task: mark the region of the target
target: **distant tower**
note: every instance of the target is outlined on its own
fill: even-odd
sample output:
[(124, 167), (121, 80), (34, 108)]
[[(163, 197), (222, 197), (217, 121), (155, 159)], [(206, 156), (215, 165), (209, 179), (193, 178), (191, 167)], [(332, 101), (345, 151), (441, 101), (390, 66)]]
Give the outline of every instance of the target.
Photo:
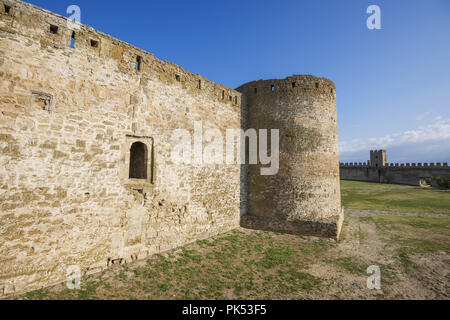
[(247, 212), (241, 219), (243, 227), (300, 234), (338, 238), (342, 226), (343, 216), (340, 194), (339, 165), (335, 84), (330, 80), (309, 75), (296, 75), (283, 79), (263, 80), (247, 83), (236, 89), (243, 93), (243, 127), (257, 129), (279, 129), (279, 172), (275, 175), (261, 175), (260, 166), (248, 165), (247, 206)]
[(370, 153), (370, 163), (369, 163), (371, 167), (384, 167), (386, 164), (386, 150), (371, 150)]

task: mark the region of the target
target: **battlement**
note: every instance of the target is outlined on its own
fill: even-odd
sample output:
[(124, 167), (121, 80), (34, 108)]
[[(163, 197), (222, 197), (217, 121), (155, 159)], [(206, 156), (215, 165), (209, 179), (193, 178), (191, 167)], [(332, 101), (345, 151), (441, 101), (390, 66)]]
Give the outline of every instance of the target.
[[(407, 169), (416, 168), (445, 168), (445, 169), (449, 168), (448, 164), (449, 163), (446, 162), (442, 163), (388, 163), (383, 167), (386, 168), (403, 168)], [(371, 167), (366, 163), (344, 163), (340, 162), (340, 167), (345, 168), (350, 168), (355, 167), (359, 168), (364, 167)]]
[(446, 162), (444, 163), (387, 163), (385, 167), (394, 168), (409, 168), (407, 169), (416, 168), (448, 168), (448, 163)]
[(357, 163), (342, 163), (341, 161), (340, 166), (341, 167), (359, 167), (357, 168), (364, 167), (368, 167), (368, 164), (366, 163), (361, 163), (363, 162)]
[(17, 0), (2, 0), (0, 4), (0, 32), (16, 33), (34, 40), (38, 40), (43, 49), (54, 50), (64, 50), (68, 57), (79, 52), (90, 55), (94, 58), (107, 60), (112, 58), (118, 66), (116, 71), (139, 79), (157, 74), (160, 80), (170, 84), (179, 83), (184, 89), (211, 96), (222, 102), (231, 104), (238, 108), (241, 103), (241, 93), (225, 86), (212, 81), (198, 74), (194, 74), (173, 63), (157, 59), (153, 54), (124, 42), (84, 24), (75, 23), (65, 17), (25, 2)]

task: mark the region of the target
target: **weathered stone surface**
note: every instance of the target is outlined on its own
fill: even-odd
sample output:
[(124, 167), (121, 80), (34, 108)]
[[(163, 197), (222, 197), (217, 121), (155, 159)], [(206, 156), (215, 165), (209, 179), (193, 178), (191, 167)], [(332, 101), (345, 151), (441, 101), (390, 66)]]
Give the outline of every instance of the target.
[(255, 228), (338, 238), (343, 218), (340, 201), (339, 166), (335, 87), (333, 81), (308, 75), (297, 75), (284, 79), (261, 80), (248, 83), (236, 89), (244, 94), (244, 126), (248, 128), (263, 129), (280, 129), (280, 169), (277, 175), (261, 175), (259, 166), (248, 165), (247, 204), (247, 216), (243, 221), (244, 226)]
[[(78, 266), (83, 274), (97, 272), (113, 264), (127, 262), (227, 231), (243, 224), (264, 229), (334, 237), (338, 237), (343, 216), (340, 206), (335, 93), (333, 83), (328, 80), (307, 76), (250, 83), (236, 91), (189, 72), (171, 63), (159, 60), (151, 54), (83, 25), (74, 25), (65, 18), (21, 1), (3, 0), (0, 7), (0, 295), (20, 293), (64, 281), (68, 266)], [(192, 133), (195, 121), (201, 121), (204, 128), (235, 129), (250, 125), (256, 129), (280, 128), (280, 172), (274, 176), (259, 176), (259, 169), (237, 164), (181, 165), (171, 162), (173, 129), (185, 129)], [(131, 155), (145, 159), (144, 164), (130, 174)], [(75, 47), (70, 49), (71, 37), (75, 32)], [(275, 93), (269, 89), (272, 81), (276, 87)], [(258, 87), (258, 95), (253, 95), (253, 87)], [(10, 8), (9, 13), (5, 12), (5, 2)], [(289, 88), (295, 81), (299, 87)], [(141, 68), (136, 68), (137, 58)]]
[[(129, 261), (134, 257), (142, 257), (232, 229), (239, 225), (239, 165), (224, 165), (219, 171), (213, 166), (177, 166), (170, 161), (172, 130), (180, 128), (192, 131), (194, 121), (201, 120), (204, 126), (240, 128), (240, 93), (185, 70), (171, 63), (158, 60), (152, 55), (86, 26), (71, 30), (65, 18), (20, 1), (6, 1), (13, 9), (5, 15), (2, 1), (0, 16), (0, 58), (2, 62), (0, 82), (0, 242), (0, 294), (18, 293), (65, 280), (67, 266), (78, 265), (85, 274), (107, 267), (109, 261)], [(153, 155), (148, 164), (151, 174), (145, 182), (128, 179), (130, 142), (142, 141)], [(137, 55), (142, 57), (141, 71), (135, 69)], [(58, 34), (49, 33), (50, 24), (58, 26)], [(75, 31), (75, 48), (70, 48), (71, 33)], [(90, 47), (91, 38), (100, 41), (97, 48)], [(237, 103), (229, 100), (227, 96), (237, 97)], [(202, 80), (200, 90), (197, 81)], [(226, 98), (220, 98), (223, 90)]]

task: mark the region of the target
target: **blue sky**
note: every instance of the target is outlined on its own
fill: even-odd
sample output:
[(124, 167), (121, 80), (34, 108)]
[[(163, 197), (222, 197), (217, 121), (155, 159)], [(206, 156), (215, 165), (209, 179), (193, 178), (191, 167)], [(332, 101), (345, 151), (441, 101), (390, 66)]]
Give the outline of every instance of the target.
[[(252, 80), (284, 77), (294, 74), (312, 74), (332, 79), (337, 86), (340, 153), (341, 162), (367, 161), (370, 149), (387, 148), (389, 162), (450, 162), (450, 0), (392, 0), (386, 1), (336, 0), (192, 0), (186, 1), (162, 0), (156, 1), (28, 0), (34, 4), (65, 16), (68, 5), (77, 4), (81, 9), (81, 22), (152, 53), (158, 58), (171, 61), (191, 71), (233, 88)], [(366, 27), (367, 7), (374, 4), (381, 8), (381, 30), (370, 30)]]

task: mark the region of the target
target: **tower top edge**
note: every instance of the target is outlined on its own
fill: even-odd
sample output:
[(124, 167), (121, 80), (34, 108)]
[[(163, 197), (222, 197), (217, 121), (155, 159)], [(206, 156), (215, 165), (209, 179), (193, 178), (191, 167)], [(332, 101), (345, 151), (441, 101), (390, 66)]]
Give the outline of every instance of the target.
[(335, 89), (336, 87), (333, 81), (327, 78), (310, 75), (295, 74), (281, 79), (263, 79), (251, 81), (243, 84), (235, 89), (238, 90), (247, 87), (252, 86), (259, 87), (259, 86), (283, 84), (284, 83), (288, 83), (290, 84), (298, 80), (300, 86), (306, 83), (320, 83), (331, 87)]

